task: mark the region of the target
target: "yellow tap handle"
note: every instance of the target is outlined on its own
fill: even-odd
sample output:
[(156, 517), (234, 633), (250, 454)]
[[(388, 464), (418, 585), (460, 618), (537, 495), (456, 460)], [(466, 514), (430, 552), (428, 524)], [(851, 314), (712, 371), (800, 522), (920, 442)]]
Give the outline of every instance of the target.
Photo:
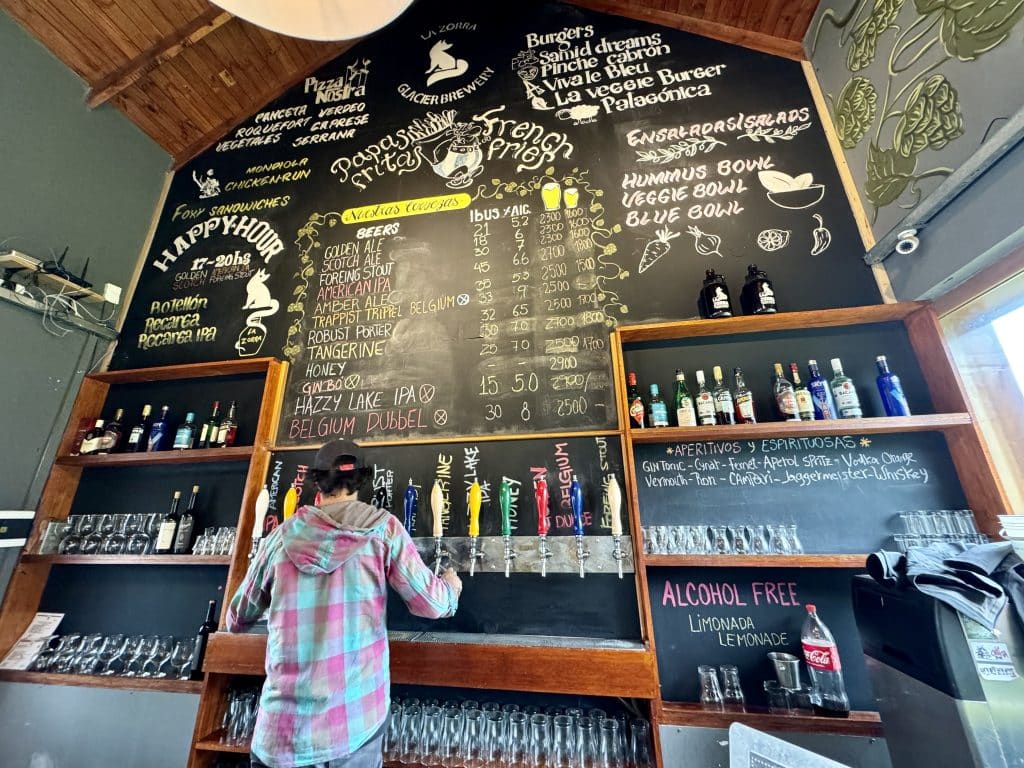
[(432, 533), (435, 538), (441, 538), (443, 535), (443, 514), (445, 503), (444, 494), (438, 481), (436, 479), (431, 492), (430, 499), (431, 507), (433, 515), (433, 524)]
[(478, 482), (474, 482), (469, 489), (468, 494), (469, 524), (469, 536), (474, 537), (479, 536), (479, 519), (482, 501), (482, 494), (481, 487)]
[(298, 494), (295, 488), (291, 487), (287, 492), (283, 504), (283, 519), (286, 520), (290, 518), (294, 513), (296, 509), (298, 498)]

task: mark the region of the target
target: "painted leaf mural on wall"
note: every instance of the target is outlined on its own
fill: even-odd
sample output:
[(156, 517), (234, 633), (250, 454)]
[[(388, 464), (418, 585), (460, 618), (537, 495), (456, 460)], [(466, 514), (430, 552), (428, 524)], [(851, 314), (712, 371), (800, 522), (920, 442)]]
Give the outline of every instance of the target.
[[(895, 204), (911, 209), (921, 200), (922, 192), (918, 184), (922, 179), (948, 176), (955, 169), (929, 164), (927, 152), (938, 152), (965, 134), (965, 122), (953, 72), (937, 72), (951, 62), (971, 62), (1005, 42), (1024, 15), (1024, 0), (913, 0), (855, 0), (826, 9), (819, 15), (811, 46), (812, 59), (825, 24), (839, 30), (838, 45), (845, 50), (846, 67), (852, 75), (835, 99), (830, 98), (833, 119), (841, 145), (850, 151), (870, 139), (865, 161), (865, 195), (874, 208), (875, 218), (880, 208)], [(874, 62), (885, 67), (880, 77)], [(992, 117), (984, 116), (986, 126)]]

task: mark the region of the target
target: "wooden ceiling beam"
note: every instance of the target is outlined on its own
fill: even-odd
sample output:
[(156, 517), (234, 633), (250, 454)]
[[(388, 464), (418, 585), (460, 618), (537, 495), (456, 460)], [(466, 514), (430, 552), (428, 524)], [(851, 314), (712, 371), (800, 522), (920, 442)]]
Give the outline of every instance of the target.
[(758, 32), (673, 12), (649, 8), (627, 0), (567, 0), (570, 4), (587, 9), (678, 29), (744, 47), (793, 60), (801, 61), (807, 59), (801, 41), (776, 37)]
[(86, 100), (89, 108), (95, 108), (103, 104), (156, 69), (232, 19), (232, 15), (212, 5), (208, 10), (201, 14), (188, 24), (163, 39), (93, 85), (88, 94)]

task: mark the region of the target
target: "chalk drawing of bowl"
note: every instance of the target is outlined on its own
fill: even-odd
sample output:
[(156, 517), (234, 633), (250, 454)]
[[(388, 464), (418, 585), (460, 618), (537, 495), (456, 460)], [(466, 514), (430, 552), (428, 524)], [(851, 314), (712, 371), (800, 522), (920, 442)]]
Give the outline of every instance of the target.
[(778, 207), (795, 210), (808, 208), (820, 202), (824, 195), (825, 187), (821, 184), (812, 184), (805, 188), (783, 191), (767, 192), (768, 199)]
[(432, 164), (432, 168), (436, 174), (449, 180), (447, 185), (451, 188), (462, 188), (469, 185), (475, 177), (482, 171), (483, 153), (480, 148), (471, 148), (463, 152), (449, 150), (443, 160)]

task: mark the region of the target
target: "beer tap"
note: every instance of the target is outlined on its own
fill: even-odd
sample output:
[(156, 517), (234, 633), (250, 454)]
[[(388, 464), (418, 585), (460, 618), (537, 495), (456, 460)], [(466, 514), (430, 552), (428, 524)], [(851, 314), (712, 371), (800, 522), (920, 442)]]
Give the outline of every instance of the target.
[(473, 577), (475, 572), (477, 558), (483, 559), (483, 552), (478, 550), (479, 526), (479, 519), (482, 500), (482, 490), (478, 482), (474, 481), (467, 494), (467, 503), (469, 515), (470, 557), (470, 568), (469, 575)]
[(621, 516), (622, 494), (614, 474), (609, 474), (608, 479), (607, 494), (607, 502), (611, 517), (611, 531), (614, 543), (613, 556), (617, 563), (618, 577), (623, 579), (623, 563), (624, 555), (622, 547), (622, 525)]
[(576, 541), (576, 554), (579, 565), (579, 571), (580, 579), (584, 578), (585, 572), (585, 561), (590, 555), (589, 550), (585, 550), (584, 545), (583, 500), (582, 488), (576, 475), (573, 475), (570, 491), (570, 500), (573, 516), (573, 530)]
[(418, 502), (418, 497), (416, 489), (413, 484), (411, 477), (404, 496), (404, 525), (408, 533), (412, 536), (415, 525), (415, 518)]
[(433, 518), (432, 532), (435, 542), (435, 559), (434, 572), (437, 576), (440, 572), (440, 566), (443, 556), (444, 551), (443, 540), (443, 513), (445, 506), (445, 498), (439, 482), (436, 479), (430, 495), (430, 500)]
[(539, 555), (541, 562), (541, 576), (546, 578), (547, 570), (547, 560), (553, 556), (548, 547), (547, 536), (549, 529), (549, 499), (547, 483), (545, 479), (536, 479), (534, 485), (535, 499), (538, 521), (537, 527), (539, 543)]
[(504, 547), (505, 577), (509, 579), (511, 562), (518, 556), (512, 545), (512, 533), (510, 516), (511, 508), (511, 486), (507, 480), (503, 480), (500, 487), (499, 496), (499, 500), (502, 518), (502, 532)]

